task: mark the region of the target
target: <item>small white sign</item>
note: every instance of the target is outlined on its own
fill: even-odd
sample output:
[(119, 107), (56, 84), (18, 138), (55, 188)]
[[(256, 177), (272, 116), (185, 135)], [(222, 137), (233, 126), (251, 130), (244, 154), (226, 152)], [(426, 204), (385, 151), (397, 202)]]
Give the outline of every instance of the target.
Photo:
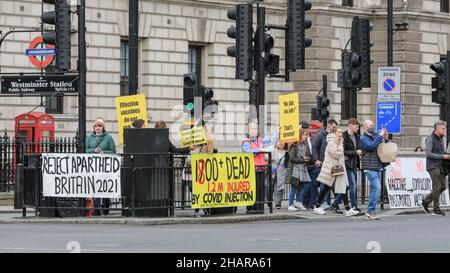
[(43, 196), (58, 197), (84, 197), (107, 198), (121, 198), (121, 182), (120, 178), (121, 166), (120, 156), (111, 154), (66, 154), (44, 153), (42, 157)]
[(378, 102), (396, 101), (400, 101), (400, 95), (401, 85), (400, 78), (401, 74), (400, 67), (378, 67)]

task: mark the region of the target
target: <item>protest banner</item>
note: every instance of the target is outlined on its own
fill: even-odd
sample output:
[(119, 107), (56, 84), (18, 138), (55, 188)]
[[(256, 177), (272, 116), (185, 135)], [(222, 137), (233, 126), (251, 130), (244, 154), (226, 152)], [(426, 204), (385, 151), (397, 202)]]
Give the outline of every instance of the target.
[(192, 154), (191, 166), (192, 170), (193, 191), (192, 208), (211, 208), (241, 206), (249, 206), (254, 204), (256, 200), (256, 185), (254, 159), (252, 153), (239, 153), (233, 154), (218, 153), (214, 154)]
[[(385, 184), (387, 188), (388, 196), (391, 209), (400, 208), (414, 208), (421, 207), (421, 200), (432, 191), (432, 182), (431, 178), (426, 170), (426, 158), (397, 158), (397, 161), (391, 163), (386, 169)], [(448, 188), (440, 195), (440, 206), (450, 206)]]
[(280, 142), (286, 142), (295, 141), (299, 140), (299, 108), (298, 93), (293, 93), (291, 94), (279, 96), (280, 122)]
[(147, 112), (146, 103), (146, 99), (144, 94), (135, 95), (116, 97), (116, 107), (118, 124), (119, 134), (119, 143), (123, 145), (123, 133), (125, 128), (129, 128), (135, 120), (141, 119), (145, 121), (143, 128), (148, 128)]
[(182, 147), (188, 147), (196, 145), (207, 144), (206, 136), (205, 133), (204, 128), (205, 127), (201, 126), (200, 127), (196, 127), (187, 130), (181, 131), (181, 141)]
[(65, 154), (43, 153), (42, 160), (43, 196), (58, 197), (85, 197), (108, 198), (121, 198), (121, 182), (120, 178), (121, 166), (120, 156), (108, 154)]

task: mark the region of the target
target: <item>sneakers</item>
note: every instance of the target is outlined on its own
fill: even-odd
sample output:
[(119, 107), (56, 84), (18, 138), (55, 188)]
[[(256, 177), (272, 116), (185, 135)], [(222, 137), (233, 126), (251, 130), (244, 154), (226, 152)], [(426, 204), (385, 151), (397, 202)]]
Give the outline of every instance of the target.
[(435, 209), (434, 208), (433, 213), (432, 215), (441, 216), (445, 216), (446, 214), (439, 209)]
[(338, 214), (343, 214), (343, 211), (337, 206), (331, 205), (330, 207), (330, 211), (331, 210)]
[(422, 199), (421, 205), (423, 210), (427, 213), (431, 213), (430, 212), (428, 208), (428, 203), (424, 200), (426, 199)]
[(289, 206), (288, 209), (288, 211), (298, 211), (298, 209), (297, 208), (293, 206)]
[(313, 213), (316, 214), (320, 215), (324, 215), (327, 213), (320, 207), (318, 208), (314, 208)]
[(367, 212), (366, 215), (366, 219), (375, 220), (379, 220), (379, 218), (378, 215), (377, 217), (375, 213), (371, 213)]
[(297, 203), (296, 209), (297, 208), (302, 211), (306, 211), (307, 209), (308, 208), (304, 207), (302, 203), (298, 202)]
[(200, 218), (201, 217), (199, 213), (200, 212), (194, 212), (194, 213), (193, 217), (196, 218)]
[(348, 210), (345, 212), (345, 214), (347, 217), (351, 216), (355, 216), (359, 214), (360, 213), (352, 208)]
[(330, 208), (330, 207), (326, 202), (322, 204), (321, 207), (323, 210), (326, 210)]
[(361, 212), (361, 209), (360, 209), (356, 207), (351, 208), (356, 211)]
[(274, 207), (278, 210), (281, 209), (281, 205), (278, 205), (278, 204)]

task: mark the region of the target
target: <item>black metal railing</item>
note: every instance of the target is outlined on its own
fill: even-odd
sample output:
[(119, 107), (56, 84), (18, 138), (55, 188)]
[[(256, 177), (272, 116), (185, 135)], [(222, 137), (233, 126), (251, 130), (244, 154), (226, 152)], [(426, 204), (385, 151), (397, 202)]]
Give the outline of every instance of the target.
[(0, 192), (7, 192), (14, 191), (15, 181), (15, 166), (20, 163), (23, 163), (24, 155), (35, 153), (76, 153), (78, 144), (76, 137), (71, 138), (67, 137), (63, 137), (57, 138), (53, 141), (48, 140), (44, 140), (37, 142), (31, 142), (22, 138), (10, 138), (5, 130), (4, 135), (0, 137)]
[[(191, 209), (192, 201), (192, 195), (188, 187), (188, 182), (191, 178), (188, 172), (187, 155), (171, 154), (154, 154), (120, 154), (122, 163), (121, 170), (121, 198), (111, 200), (109, 207), (95, 205), (94, 210), (99, 212), (120, 210), (123, 216), (152, 217), (170, 217), (175, 215), (175, 210)], [(87, 208), (85, 198), (72, 198), (67, 202), (63, 202), (64, 198), (42, 197), (42, 187), (41, 158), (40, 154), (28, 154), (24, 161), (23, 179), (19, 184), (17, 191), (24, 194), (19, 207), (35, 209), (35, 215), (51, 217), (60, 216), (83, 216), (87, 210), (93, 209)], [(269, 212), (272, 213), (272, 203), (273, 189), (271, 164), (256, 167), (256, 201), (255, 205), (262, 214), (266, 203), (269, 208)], [(265, 153), (269, 163), (271, 159), (270, 153)]]

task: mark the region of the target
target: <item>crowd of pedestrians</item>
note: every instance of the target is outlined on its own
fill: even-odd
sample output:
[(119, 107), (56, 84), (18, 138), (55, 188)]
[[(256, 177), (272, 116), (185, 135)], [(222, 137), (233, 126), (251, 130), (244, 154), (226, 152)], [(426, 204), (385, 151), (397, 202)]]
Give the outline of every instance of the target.
[[(254, 154), (256, 176), (265, 177), (264, 187), (267, 193), (269, 180), (267, 178), (268, 156), (260, 152), (271, 152), (273, 181), (273, 194), (275, 209), (281, 209), (286, 187), (289, 189), (287, 211), (305, 211), (310, 209), (314, 214), (323, 215), (328, 210), (340, 214), (345, 214), (339, 207), (343, 201), (346, 216), (364, 215), (358, 207), (357, 192), (357, 171), (362, 170), (370, 185), (369, 201), (365, 215), (367, 219), (377, 219), (376, 206), (382, 187), (381, 175), (383, 169), (390, 163), (382, 163), (377, 150), (381, 143), (388, 141), (388, 132), (384, 127), (377, 133), (371, 120), (364, 121), (361, 128), (358, 119), (352, 118), (348, 120), (346, 132), (341, 128), (335, 120), (331, 119), (316, 133), (311, 132), (310, 123), (303, 121), (299, 123), (299, 139), (291, 142), (281, 142), (277, 133), (265, 139), (258, 135), (258, 122), (250, 122), (246, 136), (242, 142), (241, 151)], [(442, 216), (446, 214), (441, 211), (439, 199), (442, 192), (446, 189), (444, 177), (450, 173), (450, 156), (442, 139), (446, 134), (446, 123), (438, 120), (434, 125), (434, 132), (425, 140), (426, 168), (432, 180), (432, 192), (423, 199), (421, 203), (424, 212), (431, 213), (429, 204), (433, 204), (433, 214)], [(86, 138), (87, 153), (115, 153), (115, 142), (106, 130), (104, 121), (99, 117), (94, 123), (92, 133)], [(205, 128), (207, 144), (197, 147), (177, 148), (171, 142), (168, 149), (172, 153), (188, 154), (193, 153), (212, 153), (217, 152), (214, 139), (203, 120), (197, 125)], [(109, 206), (109, 200), (87, 198), (87, 216), (91, 218), (94, 212), (93, 207), (104, 207), (105, 215)], [(192, 192), (192, 184), (189, 155), (184, 166), (184, 181)], [(261, 213), (261, 206), (247, 206), (247, 213)], [(165, 121), (158, 121), (154, 128), (167, 128)], [(133, 128), (142, 128), (144, 121), (133, 123)], [(194, 216), (199, 217), (199, 210), (195, 210)], [(335, 201), (330, 203), (332, 193)], [(423, 150), (419, 147), (415, 151), (420, 152)], [(208, 210), (204, 210), (204, 214), (208, 215)]]

